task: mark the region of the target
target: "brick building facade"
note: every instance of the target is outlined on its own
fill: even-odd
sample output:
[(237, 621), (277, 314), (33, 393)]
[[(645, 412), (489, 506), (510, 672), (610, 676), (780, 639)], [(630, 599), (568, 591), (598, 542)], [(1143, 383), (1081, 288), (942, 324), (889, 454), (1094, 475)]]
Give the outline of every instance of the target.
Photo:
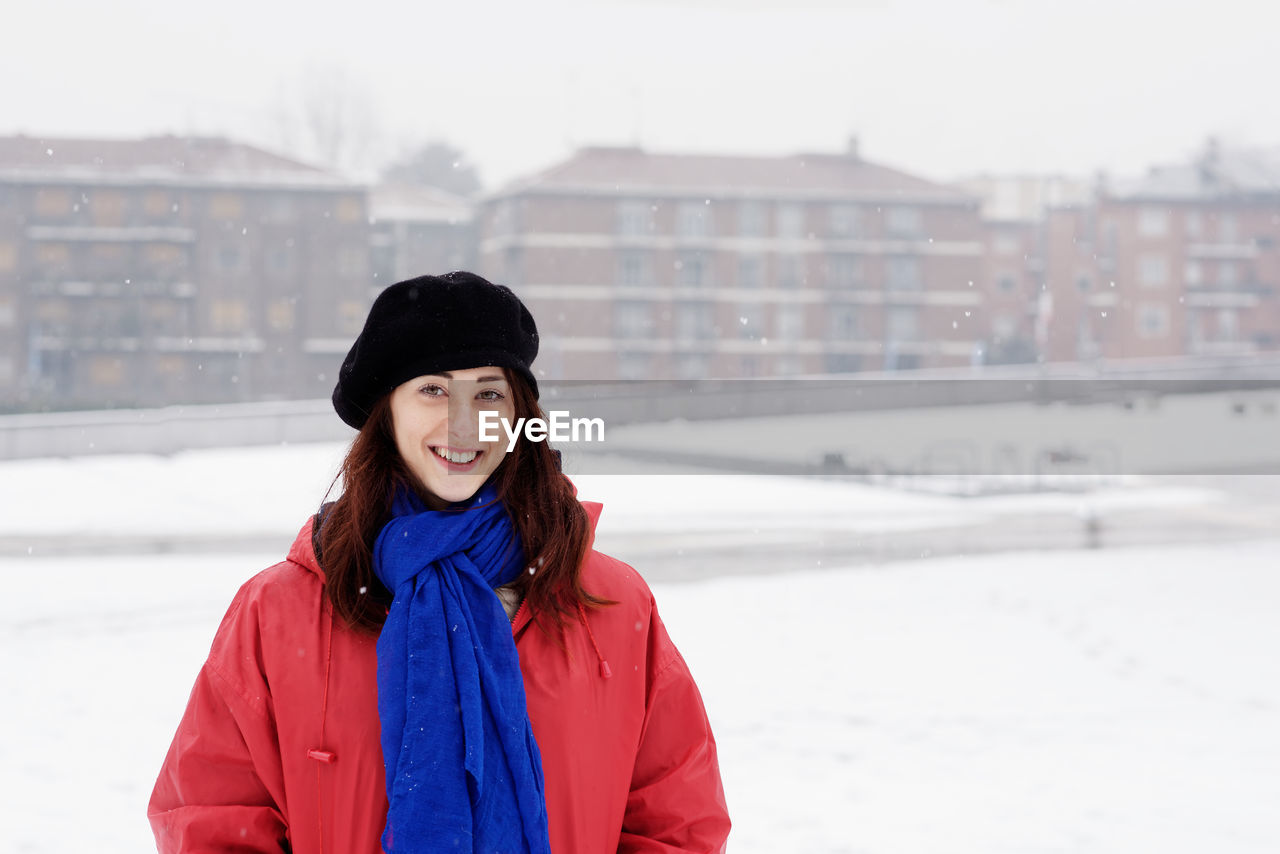
[(251, 147), (218, 139), (66, 140), (0, 137), (0, 408), (151, 405), (164, 403), (323, 396), (332, 385), (335, 356), (349, 345), (370, 302), (369, 231), (365, 189), (331, 174)]
[(677, 378), (769, 376), (970, 364), (980, 354), (986, 334), (980, 289), (985, 238), (975, 196), (865, 161), (856, 152), (771, 158), (656, 154), (628, 148), (591, 148), (487, 198), (478, 212), (480, 272), (514, 287), (529, 303), (544, 333), (541, 366), (548, 376), (575, 378)]
[(1187, 356), (1241, 355), (1280, 349), (1280, 159), (1256, 152), (1221, 153), (1211, 144), (1196, 162), (1154, 169), (1141, 179), (1100, 187), (1091, 203), (1052, 209), (1044, 226), (1046, 284), (1052, 296), (1048, 317), (1043, 321), (1049, 332), (1042, 348), (1045, 359), (1056, 361)]

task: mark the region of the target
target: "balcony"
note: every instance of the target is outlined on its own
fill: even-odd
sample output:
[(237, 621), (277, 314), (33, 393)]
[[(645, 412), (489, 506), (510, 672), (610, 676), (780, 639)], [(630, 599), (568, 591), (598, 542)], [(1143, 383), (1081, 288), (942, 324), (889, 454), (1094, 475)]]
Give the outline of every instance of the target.
[(33, 242), (45, 241), (107, 243), (191, 243), (195, 241), (195, 231), (189, 228), (157, 226), (112, 227), (90, 226), (29, 226), (26, 230), (26, 237)]
[(1253, 243), (1192, 243), (1187, 246), (1187, 257), (1196, 260), (1250, 260), (1258, 257), (1258, 246)]

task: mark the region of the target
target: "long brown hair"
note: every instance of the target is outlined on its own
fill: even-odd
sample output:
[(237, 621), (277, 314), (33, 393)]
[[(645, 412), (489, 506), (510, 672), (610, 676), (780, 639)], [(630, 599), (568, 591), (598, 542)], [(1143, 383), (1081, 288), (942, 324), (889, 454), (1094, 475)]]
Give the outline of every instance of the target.
[[(372, 408), (367, 421), (351, 445), (338, 474), (345, 487), (340, 497), (321, 511), (317, 558), (325, 572), (325, 591), (337, 615), (352, 627), (374, 635), (380, 631), (392, 596), (373, 571), (373, 546), (380, 531), (390, 518), (393, 493), (398, 486), (423, 490), (397, 452), (389, 395), (384, 395)], [(589, 520), (568, 479), (561, 474), (557, 454), (548, 443), (520, 440), (499, 465), (492, 477), (522, 542), (529, 570), (512, 584), (523, 597), (535, 620), (548, 619), (558, 629), (581, 608), (611, 603), (588, 593), (581, 584), (581, 568), (592, 538)], [(511, 393), (516, 418), (547, 418), (531, 389), (515, 372), (505, 371)]]

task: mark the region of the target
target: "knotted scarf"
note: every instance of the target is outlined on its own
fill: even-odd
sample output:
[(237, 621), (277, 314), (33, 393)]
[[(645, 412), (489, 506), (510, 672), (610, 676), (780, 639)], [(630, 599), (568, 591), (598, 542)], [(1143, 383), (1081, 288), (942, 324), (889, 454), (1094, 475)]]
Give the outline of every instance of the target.
[(541, 760), (527, 714), (525, 694), (510, 622), (493, 588), (509, 583), (522, 571), (524, 560), (520, 540), (491, 484), (487, 484), (461, 509), (430, 511), (409, 491), (396, 492), (391, 519), (379, 534), (374, 547), (374, 571), (394, 596), (377, 644), (378, 705), (389, 808), (382, 844), (389, 853), (453, 852), (550, 854)]

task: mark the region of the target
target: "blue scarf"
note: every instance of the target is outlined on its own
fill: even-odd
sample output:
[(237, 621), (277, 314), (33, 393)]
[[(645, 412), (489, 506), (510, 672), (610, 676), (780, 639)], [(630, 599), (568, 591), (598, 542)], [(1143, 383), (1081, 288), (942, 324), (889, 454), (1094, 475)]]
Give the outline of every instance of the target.
[(429, 511), (417, 496), (401, 490), (393, 500), (393, 517), (379, 534), (374, 547), (374, 571), (394, 596), (377, 644), (378, 705), (389, 808), (382, 844), (388, 854), (451, 852), (550, 854), (540, 755), (528, 719), (523, 683), (510, 622), (493, 588), (509, 583), (523, 570), (524, 558), (520, 541), (492, 484), (486, 484), (463, 510)]

